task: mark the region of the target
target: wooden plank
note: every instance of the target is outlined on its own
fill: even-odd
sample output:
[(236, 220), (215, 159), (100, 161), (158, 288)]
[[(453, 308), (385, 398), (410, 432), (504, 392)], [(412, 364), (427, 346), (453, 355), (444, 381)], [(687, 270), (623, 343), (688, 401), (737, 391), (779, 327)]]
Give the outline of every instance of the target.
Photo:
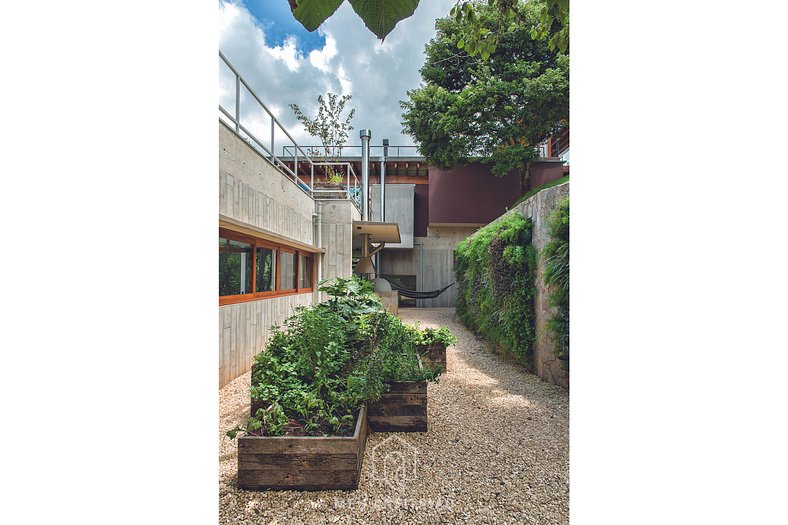
[(410, 382), (395, 382), (389, 384), (390, 388), (389, 393), (420, 393), (427, 394), (427, 381), (412, 381)]
[(349, 489), (357, 488), (361, 470), (367, 434), (367, 408), (362, 406), (357, 419), (353, 437), (298, 437), (284, 436), (272, 437), (240, 436), (238, 444), (238, 487), (248, 489), (287, 489), (316, 490)]
[(389, 416), (385, 421), (380, 421), (370, 420), (370, 425), (376, 432), (428, 432), (428, 426), (426, 417), (405, 416), (393, 417)]

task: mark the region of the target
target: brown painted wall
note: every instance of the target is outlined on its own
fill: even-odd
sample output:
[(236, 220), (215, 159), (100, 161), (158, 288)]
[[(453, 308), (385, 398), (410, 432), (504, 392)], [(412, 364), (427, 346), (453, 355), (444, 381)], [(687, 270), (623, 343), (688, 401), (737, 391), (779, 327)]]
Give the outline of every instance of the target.
[(563, 163), (556, 161), (547, 161), (543, 162), (534, 162), (531, 166), (529, 185), (529, 189), (538, 187), (558, 179), (564, 175)]
[(414, 237), (426, 237), (429, 218), (429, 185), (415, 185), (414, 204)]
[(490, 170), (491, 166), (480, 163), (473, 163), (466, 166), (459, 166), (447, 171), (440, 170), (434, 167), (429, 168), (429, 224), (486, 224), (503, 214), (506, 210), (520, 195), (520, 183), (518, 175), (513, 173), (501, 178), (494, 176)]

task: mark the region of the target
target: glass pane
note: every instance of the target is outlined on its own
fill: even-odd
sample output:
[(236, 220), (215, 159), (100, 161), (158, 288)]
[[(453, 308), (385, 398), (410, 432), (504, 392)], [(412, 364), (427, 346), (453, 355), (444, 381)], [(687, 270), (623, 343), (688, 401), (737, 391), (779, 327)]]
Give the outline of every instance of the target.
[(252, 246), (250, 244), (219, 237), (219, 296), (244, 294), (252, 292), (253, 262)]
[(289, 290), (295, 288), (295, 253), (280, 252), (280, 271), (279, 290)]
[(276, 250), (265, 248), (257, 248), (256, 261), (257, 267), (256, 272), (257, 272), (256, 292), (273, 291), (275, 288), (275, 266)]
[(311, 264), (312, 260), (310, 256), (300, 255), (299, 258), (299, 288), (310, 288), (312, 284), (311, 277)]

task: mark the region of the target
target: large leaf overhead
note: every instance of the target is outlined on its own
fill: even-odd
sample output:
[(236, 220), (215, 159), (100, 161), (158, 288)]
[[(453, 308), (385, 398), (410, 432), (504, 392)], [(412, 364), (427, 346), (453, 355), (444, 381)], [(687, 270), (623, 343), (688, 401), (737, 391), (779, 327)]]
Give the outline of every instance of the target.
[(391, 32), (398, 22), (412, 15), (419, 4), (419, 0), (349, 0), (354, 10), (363, 20), (368, 29), (369, 29), (382, 40)]
[[(419, 0), (349, 0), (355, 12), (361, 17), (365, 24), (376, 36), (382, 40), (391, 32), (398, 22), (412, 15), (419, 4)], [(344, 0), (288, 0), (293, 16), (309, 31), (314, 31), (329, 17), (337, 10)]]
[(344, 0), (288, 0), (294, 16), (308, 31), (313, 31), (337, 10)]

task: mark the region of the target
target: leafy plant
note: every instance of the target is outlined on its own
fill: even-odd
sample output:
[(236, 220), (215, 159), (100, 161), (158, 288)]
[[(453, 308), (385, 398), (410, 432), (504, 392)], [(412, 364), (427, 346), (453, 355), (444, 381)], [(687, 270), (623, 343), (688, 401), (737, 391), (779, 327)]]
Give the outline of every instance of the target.
[(280, 327), (276, 327), (265, 351), (255, 356), (250, 391), (252, 398), (265, 406), (244, 424), (228, 431), (227, 435), (232, 438), (242, 431), (252, 435), (350, 435), (354, 430), (354, 423), (362, 405), (379, 399), (386, 388), (385, 382), (435, 380), (442, 370), (420, 366), (412, 335), (400, 319), (386, 312), (368, 281), (352, 277), (320, 282), (319, 290), (329, 294), (328, 300), (310, 307), (301, 307)]
[(457, 340), (456, 336), (446, 327), (434, 328), (425, 328), (420, 331), (417, 326), (414, 330), (414, 339), (417, 345), (429, 346), (436, 344), (441, 344), (445, 346), (456, 344)]
[(549, 306), (556, 308), (556, 313), (547, 321), (547, 327), (553, 335), (555, 342), (554, 354), (558, 356), (569, 356), (569, 303), (570, 297), (569, 290), (570, 286), (569, 235), (569, 197), (565, 197), (555, 208), (548, 221), (548, 232), (550, 239), (543, 250), (544, 266), (544, 282), (550, 286)]
[[(353, 9), (362, 20), (367, 28), (382, 40), (390, 33), (399, 21), (412, 15), (419, 4), (419, 0), (349, 0)], [(337, 10), (344, 0), (288, 0), (294, 16), (308, 31), (313, 31)]]
[(532, 222), (514, 210), (500, 220), (481, 229), (458, 245), (455, 256), (458, 291), (456, 310), (461, 321), (474, 331), (484, 335), (504, 352), (513, 354), (522, 364), (533, 366), (533, 343), (535, 339), (535, 273), (537, 256), (535, 248), (531, 245)]

